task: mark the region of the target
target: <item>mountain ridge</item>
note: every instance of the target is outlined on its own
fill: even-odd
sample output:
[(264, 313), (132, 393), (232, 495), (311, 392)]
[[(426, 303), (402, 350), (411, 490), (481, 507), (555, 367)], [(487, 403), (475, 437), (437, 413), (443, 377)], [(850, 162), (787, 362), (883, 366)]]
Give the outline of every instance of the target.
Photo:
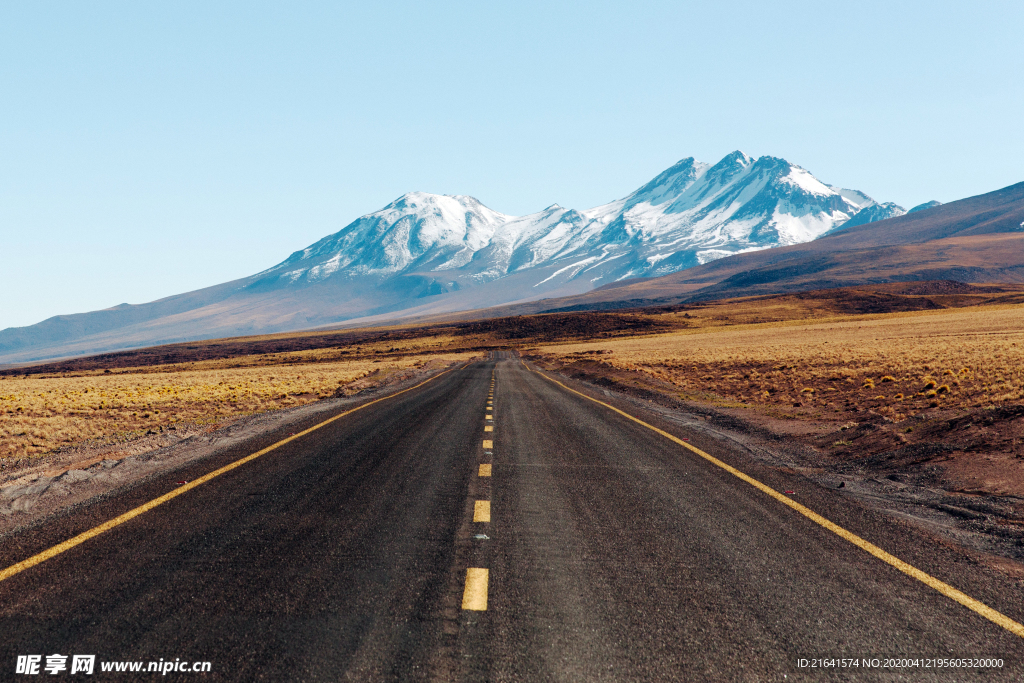
[(753, 158), (737, 150), (711, 166), (687, 156), (620, 200), (582, 211), (555, 205), (522, 217), (497, 212), (471, 196), (409, 192), (253, 276), (151, 302), (51, 318), (30, 327), (0, 330), (0, 361), (37, 359), (162, 342), (293, 330), (371, 317), (398, 316), (402, 310), (425, 306), (437, 311), (484, 307), (501, 303), (580, 294), (609, 283), (641, 277), (658, 277), (736, 254), (807, 242), (878, 203), (861, 192), (828, 186), (802, 168), (776, 156)]
[(613, 286), (605, 286), (580, 295), (547, 300), (540, 304), (525, 304), (480, 314), (501, 316), (555, 310), (582, 310), (692, 302), (741, 296), (756, 296), (839, 287), (934, 280), (953, 280), (966, 283), (1024, 283), (1024, 181), (989, 193), (921, 209), (904, 215), (835, 232), (811, 242), (733, 256), (659, 278), (646, 278)]

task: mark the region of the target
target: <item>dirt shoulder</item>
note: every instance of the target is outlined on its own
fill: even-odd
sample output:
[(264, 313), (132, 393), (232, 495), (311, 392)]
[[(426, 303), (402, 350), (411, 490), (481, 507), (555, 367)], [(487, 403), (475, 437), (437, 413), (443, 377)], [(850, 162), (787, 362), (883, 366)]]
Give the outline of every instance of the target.
[(795, 415), (771, 406), (752, 406), (723, 400), (715, 395), (680, 397), (678, 386), (643, 372), (622, 370), (594, 361), (566, 360), (543, 354), (523, 355), (540, 367), (590, 385), (597, 391), (612, 392), (623, 400), (656, 412), (668, 420), (733, 443), (768, 465), (800, 473), (812, 481), (909, 523), (940, 541), (966, 547), (981, 560), (1007, 574), (1024, 581), (1024, 460), (1019, 447), (1024, 438), (1024, 406), (1012, 405), (963, 411), (931, 411), (900, 422), (871, 410), (858, 413), (853, 420), (816, 419), (810, 414)]
[(148, 479), (175, 471), (274, 430), (313, 420), (412, 386), (448, 368), (433, 366), (388, 375), (386, 381), (374, 382), (372, 376), (363, 380), (360, 386), (348, 386), (355, 394), (322, 400), (288, 409), (275, 410), (233, 419), (215, 424), (183, 423), (124, 442), (87, 443), (33, 460), (19, 467), (5, 470), (0, 479), (0, 537), (16, 532), (95, 500), (112, 495)]

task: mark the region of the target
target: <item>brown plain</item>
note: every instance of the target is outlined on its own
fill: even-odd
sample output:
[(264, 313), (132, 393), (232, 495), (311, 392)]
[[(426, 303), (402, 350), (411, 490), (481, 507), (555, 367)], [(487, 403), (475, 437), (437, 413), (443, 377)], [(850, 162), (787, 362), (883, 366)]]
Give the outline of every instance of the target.
[[(1024, 304), (867, 315), (844, 315), (809, 320), (791, 317), (795, 312), (789, 302), (751, 301), (726, 307), (710, 307), (702, 314), (690, 315), (691, 328), (642, 338), (537, 346), (534, 352), (563, 361), (591, 360), (619, 370), (640, 372), (676, 386), (681, 394), (748, 404), (808, 409), (820, 417), (869, 410), (900, 420), (927, 409), (980, 407), (1024, 400)], [(787, 322), (737, 322), (737, 318), (787, 318)]]
[(245, 415), (299, 405), (329, 397), (351, 395), (403, 375), (474, 358), (493, 348), (516, 348), (548, 365), (595, 376), (616, 374), (675, 397), (767, 411), (782, 418), (840, 421), (874, 415), (898, 422), (916, 414), (1022, 404), (1024, 392), (1024, 286), (975, 286), (952, 282), (927, 282), (819, 291), (610, 312), (570, 312), (339, 332), (322, 332), (194, 342), (0, 370), (0, 463), (31, 459), (88, 441), (121, 443), (183, 423), (213, 425)]

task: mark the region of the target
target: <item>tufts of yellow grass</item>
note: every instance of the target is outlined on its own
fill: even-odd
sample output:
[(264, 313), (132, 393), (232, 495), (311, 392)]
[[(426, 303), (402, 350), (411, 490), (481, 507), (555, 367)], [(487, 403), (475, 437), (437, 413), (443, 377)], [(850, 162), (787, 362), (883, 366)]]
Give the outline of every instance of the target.
[(385, 380), (391, 375), (427, 364), (439, 365), (468, 359), (472, 353), (439, 353), (424, 357), (389, 357), (378, 360), (364, 357), (351, 360), (328, 360), (337, 350), (317, 350), (180, 365), (118, 370), (110, 374), (99, 371), (74, 376), (0, 378), (0, 458), (35, 456), (90, 439), (125, 438), (152, 430), (162, 430), (178, 422), (216, 422), (227, 418), (300, 405), (335, 395), (346, 395)]
[[(821, 408), (823, 413), (868, 409), (902, 418), (902, 413), (932, 407), (976, 407), (1024, 400), (1024, 305), (833, 318), (824, 322), (753, 324), (690, 329), (652, 336), (536, 347), (535, 351), (570, 362), (591, 358), (620, 370), (641, 372), (676, 386), (682, 394), (700, 395), (709, 391), (725, 399), (754, 404), (795, 404)], [(947, 379), (941, 386), (936, 377)]]

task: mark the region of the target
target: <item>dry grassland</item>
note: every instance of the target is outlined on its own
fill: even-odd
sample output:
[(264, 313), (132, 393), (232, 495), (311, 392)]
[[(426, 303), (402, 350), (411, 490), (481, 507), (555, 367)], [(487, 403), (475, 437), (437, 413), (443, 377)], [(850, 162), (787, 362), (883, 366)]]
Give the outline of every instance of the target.
[(316, 333), (213, 340), (107, 354), (0, 371), (0, 466), (79, 445), (125, 444), (153, 432), (179, 429), (181, 423), (202, 425), (260, 412), (300, 405), (328, 397), (349, 395), (422, 369), (468, 360), (492, 348), (507, 348), (509, 340), (578, 338), (595, 329), (607, 334), (636, 334), (659, 328), (647, 316), (635, 315), (577, 313), (533, 318), (506, 318), (419, 328), (385, 328), (339, 333)]
[(620, 375), (680, 397), (764, 407), (781, 416), (844, 420), (852, 413), (874, 413), (896, 420), (935, 408), (974, 408), (1024, 401), (1024, 307), (1019, 301), (1023, 293), (1011, 288), (983, 288), (947, 283), (926, 283), (795, 294), (619, 312), (573, 312), (459, 322), (433, 326), (243, 338), (173, 345), (0, 371), (0, 462), (36, 457), (85, 442), (120, 443), (184, 424), (216, 423), (238, 416), (299, 405), (332, 396), (349, 395), (420, 367), (466, 360), (492, 348), (513, 347), (593, 375)]
[[(355, 350), (324, 349), (171, 365), (27, 377), (11, 376), (0, 378), (0, 459), (34, 457), (89, 440), (127, 441), (149, 432), (175, 428), (176, 423), (216, 423), (228, 418), (300, 405), (328, 397), (349, 395), (415, 368), (434, 367), (471, 358), (472, 352), (448, 353), (437, 350), (450, 340), (434, 337), (401, 344), (362, 347), (358, 358), (345, 358)], [(379, 352), (389, 354), (383, 358), (373, 358)], [(423, 354), (430, 347), (439, 352)], [(421, 355), (402, 356), (410, 351)]]
[[(721, 310), (701, 312), (691, 318), (692, 328), (648, 337), (538, 346), (533, 352), (564, 363), (598, 363), (614, 370), (639, 372), (677, 387), (680, 395), (707, 398), (709, 394), (728, 401), (812, 410), (817, 416), (870, 410), (898, 420), (930, 408), (973, 408), (1024, 401), (1024, 305), (855, 316), (838, 316), (820, 320), (723, 325)], [(771, 315), (771, 310), (751, 311), (747, 315)]]

